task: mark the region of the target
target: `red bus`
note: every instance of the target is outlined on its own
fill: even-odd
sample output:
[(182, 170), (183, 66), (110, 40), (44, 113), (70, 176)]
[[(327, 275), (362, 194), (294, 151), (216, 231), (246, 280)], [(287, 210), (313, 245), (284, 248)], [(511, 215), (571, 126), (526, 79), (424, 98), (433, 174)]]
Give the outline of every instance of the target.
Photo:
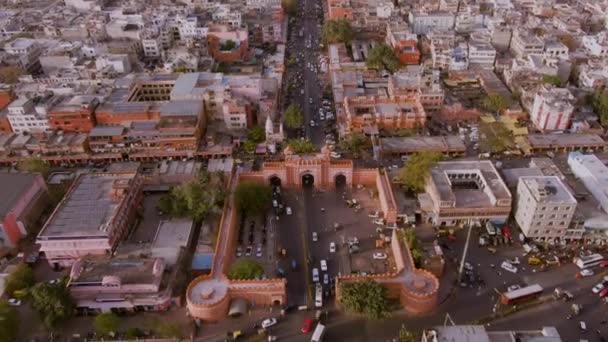
[(510, 305), (529, 300), (539, 297), (543, 293), (543, 288), (537, 284), (528, 286), (513, 291), (502, 293), (501, 300), (502, 304), (506, 305)]

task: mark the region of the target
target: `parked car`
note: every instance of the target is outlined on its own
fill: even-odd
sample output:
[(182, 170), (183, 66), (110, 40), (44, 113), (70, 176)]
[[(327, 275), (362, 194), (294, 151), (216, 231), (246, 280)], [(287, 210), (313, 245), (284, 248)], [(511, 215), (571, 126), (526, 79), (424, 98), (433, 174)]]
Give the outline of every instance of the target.
[(236, 255), (237, 257), (241, 257), (242, 255), (242, 247), (238, 246), (236, 249)]
[(311, 319), (306, 319), (303, 324), (301, 328), (301, 332), (303, 333), (307, 333), (310, 332), (311, 326), (313, 322), (313, 320)]
[(518, 271), (517, 267), (514, 266), (510, 263), (506, 261), (504, 261), (503, 263), (502, 261), (501, 268), (502, 268), (507, 271), (514, 273), (517, 273)]
[(379, 218), (380, 214), (380, 212), (378, 211), (373, 211), (368, 214), (368, 217), (373, 218)]
[(314, 282), (318, 282), (319, 280), (319, 270), (317, 268), (313, 268), (312, 271), (312, 281)]
[(329, 283), (329, 277), (327, 273), (326, 272), (323, 276), (323, 283), (326, 285), (330, 284)]
[(328, 267), (327, 269), (327, 261), (323, 259), (323, 260), (320, 261), (320, 265), (321, 271), (327, 271)]
[(579, 272), (582, 277), (589, 277), (594, 275), (594, 274), (593, 270), (589, 269), (584, 269)]
[(13, 298), (9, 298), (8, 300), (8, 304), (11, 306), (20, 306), (21, 304), (21, 300), (19, 299)]
[(602, 298), (606, 296), (607, 294), (608, 296), (608, 288), (606, 288), (602, 289), (599, 293), (599, 297)]
[(293, 213), (291, 207), (287, 206), (289, 207), (286, 207), (286, 214), (288, 215), (292, 215)]
[(598, 283), (592, 288), (592, 292), (595, 294), (597, 294), (606, 287), (604, 285), (603, 283)]
[(387, 254), (380, 252), (377, 252), (373, 253), (373, 259), (379, 260), (383, 260), (387, 258)]
[(335, 253), (336, 251), (336, 244), (334, 242), (330, 242), (329, 249), (330, 253)]
[(262, 325), (261, 323), (263, 329), (266, 329), (277, 324), (277, 319), (275, 318), (267, 318), (262, 321)]
[(245, 252), (245, 256), (251, 256), (252, 252), (252, 246), (247, 246)]
[(260, 244), (258, 244), (256, 250), (256, 257), (260, 258), (261, 256), (262, 258), (262, 245)]
[(312, 232), (312, 240), (313, 242), (317, 242), (318, 240), (318, 236), (317, 232)]

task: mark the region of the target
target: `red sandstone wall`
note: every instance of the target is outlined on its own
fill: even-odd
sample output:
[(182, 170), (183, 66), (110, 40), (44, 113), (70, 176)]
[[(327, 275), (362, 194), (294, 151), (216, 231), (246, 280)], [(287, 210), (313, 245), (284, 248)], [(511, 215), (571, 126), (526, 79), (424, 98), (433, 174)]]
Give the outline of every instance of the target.
[(367, 186), (376, 186), (376, 179), (378, 171), (377, 169), (359, 169), (357, 168), (353, 170), (353, 177), (352, 182), (354, 186), (359, 184)]

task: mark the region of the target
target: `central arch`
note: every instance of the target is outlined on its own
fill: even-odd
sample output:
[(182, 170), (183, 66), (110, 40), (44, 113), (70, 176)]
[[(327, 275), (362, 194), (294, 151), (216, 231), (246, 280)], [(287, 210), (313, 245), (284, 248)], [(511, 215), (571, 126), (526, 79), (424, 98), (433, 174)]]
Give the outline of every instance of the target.
[(275, 175), (274, 175), (269, 178), (270, 185), (273, 187), (281, 187), (281, 179), (279, 176)]
[(314, 187), (314, 180), (315, 182), (314, 176), (310, 173), (307, 172), (302, 175), (301, 182), (303, 188), (307, 188)]
[(346, 186), (347, 182), (347, 179), (345, 175), (341, 173), (339, 173), (334, 177), (335, 187), (337, 189), (342, 189)]

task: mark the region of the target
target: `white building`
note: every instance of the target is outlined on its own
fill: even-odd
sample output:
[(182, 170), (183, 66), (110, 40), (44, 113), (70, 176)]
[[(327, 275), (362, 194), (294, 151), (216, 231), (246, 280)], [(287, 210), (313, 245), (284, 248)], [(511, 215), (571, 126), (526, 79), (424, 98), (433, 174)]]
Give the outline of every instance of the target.
[(569, 59), (569, 50), (567, 46), (562, 43), (558, 41), (546, 41), (545, 44), (543, 54), (547, 57), (563, 59)]
[(543, 54), (544, 45), (543, 41), (538, 37), (521, 30), (515, 30), (512, 36), (510, 49), (514, 53), (519, 57), (526, 56), (529, 54)]
[(542, 131), (561, 130), (566, 130), (570, 125), (574, 108), (573, 104), (574, 97), (567, 88), (560, 88), (544, 85), (538, 91), (535, 97), (530, 117), (537, 128)]
[(581, 88), (599, 88), (608, 85), (608, 67), (603, 62), (593, 63), (590, 60), (588, 63), (579, 66), (579, 74), (578, 83)]
[(468, 52), (469, 66), (479, 66), (484, 69), (488, 69), (490, 70), (494, 68), (494, 64), (496, 57), (496, 50), (491, 44), (483, 42), (473, 41), (468, 41)]
[(232, 9), (230, 5), (226, 4), (223, 4), (218, 6), (212, 14), (212, 18), (215, 24), (221, 24), (228, 25), (233, 28), (237, 28), (241, 27), (242, 22), (241, 13), (239, 10)]
[(450, 30), (454, 28), (455, 18), (453, 14), (448, 12), (442, 12), (439, 11), (435, 12), (409, 12), (409, 22), (413, 33), (418, 34), (425, 34), (433, 30)]
[(579, 152), (571, 152), (568, 157), (568, 165), (575, 176), (584, 184), (586, 188), (594, 197), (605, 212), (608, 213), (608, 167), (596, 156), (592, 154), (584, 155)]
[(584, 36), (581, 41), (583, 46), (587, 51), (591, 55), (597, 57), (608, 57), (608, 42), (606, 42), (606, 36), (603, 34), (598, 34), (594, 36)]
[(580, 239), (582, 235), (583, 230), (568, 230), (576, 209), (577, 202), (569, 190), (557, 176), (528, 176), (519, 178), (517, 189), (517, 201), (515, 215), (515, 219), (519, 225), (524, 235), (528, 238), (545, 240), (564, 239)]
[(246, 0), (246, 4), (247, 8), (251, 9), (268, 8), (279, 5), (281, 5), (281, 1), (279, 0)]
[(31, 133), (41, 133), (50, 130), (47, 114), (48, 105), (45, 102), (35, 105), (33, 100), (22, 97), (15, 100), (9, 104), (7, 117), (14, 133), (22, 133), (26, 132)]
[(114, 74), (125, 74), (131, 72), (131, 66), (128, 55), (124, 54), (106, 54), (98, 57), (95, 62), (96, 64), (96, 69), (104, 73)]
[(92, 0), (64, 0), (65, 6), (74, 8), (79, 11), (101, 11), (102, 7), (102, 3), (106, 1)]

